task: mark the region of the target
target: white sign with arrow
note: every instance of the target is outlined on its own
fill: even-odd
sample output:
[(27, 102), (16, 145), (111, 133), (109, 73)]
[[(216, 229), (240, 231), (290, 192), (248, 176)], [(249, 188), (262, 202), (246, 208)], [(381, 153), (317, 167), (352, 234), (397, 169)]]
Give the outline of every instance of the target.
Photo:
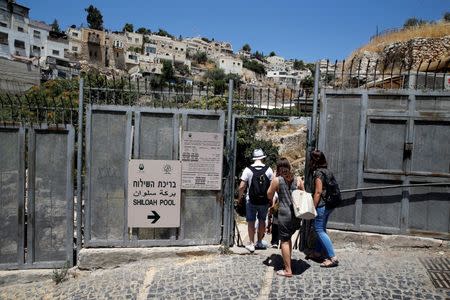
[(181, 162), (170, 160), (130, 160), (128, 171), (128, 227), (139, 228), (149, 227), (158, 228), (180, 227), (181, 177)]

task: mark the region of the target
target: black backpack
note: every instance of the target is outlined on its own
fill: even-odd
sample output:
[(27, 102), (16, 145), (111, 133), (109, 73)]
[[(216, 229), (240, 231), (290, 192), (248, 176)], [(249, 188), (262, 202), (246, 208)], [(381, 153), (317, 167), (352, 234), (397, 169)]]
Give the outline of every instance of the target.
[(268, 166), (260, 167), (256, 167), (250, 166), (249, 168), (253, 174), (251, 182), (249, 189), (249, 195), (250, 203), (257, 205), (266, 205), (269, 201), (267, 196), (267, 192), (270, 185), (270, 181), (266, 174)]
[(326, 193), (324, 198), (322, 199), (326, 202), (325, 203), (328, 208), (335, 208), (339, 205), (342, 200), (342, 199), (339, 186), (332, 172), (326, 169), (318, 169), (317, 171), (323, 174)]

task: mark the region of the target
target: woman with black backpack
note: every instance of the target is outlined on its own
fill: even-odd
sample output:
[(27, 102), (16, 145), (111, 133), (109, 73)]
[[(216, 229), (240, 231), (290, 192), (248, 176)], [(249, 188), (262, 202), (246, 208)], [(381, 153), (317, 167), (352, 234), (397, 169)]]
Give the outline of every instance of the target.
[(340, 198), (340, 194), (338, 186), (334, 178), (334, 175), (327, 169), (328, 165), (323, 151), (318, 150), (311, 151), (310, 160), (311, 171), (313, 175), (313, 198), (317, 213), (316, 217), (314, 220), (314, 227), (317, 237), (316, 245), (313, 253), (306, 256), (306, 259), (321, 260), (323, 257), (324, 259), (320, 266), (328, 268), (338, 266), (338, 262), (331, 239), (329, 237), (326, 231), (327, 222), (330, 215)]

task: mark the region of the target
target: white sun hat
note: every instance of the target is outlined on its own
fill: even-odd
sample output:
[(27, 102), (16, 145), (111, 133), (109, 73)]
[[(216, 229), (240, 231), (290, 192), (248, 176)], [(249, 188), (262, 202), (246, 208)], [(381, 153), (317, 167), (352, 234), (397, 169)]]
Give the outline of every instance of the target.
[(262, 149), (255, 149), (253, 152), (253, 158), (251, 159), (255, 160), (259, 160), (262, 159), (266, 157)]

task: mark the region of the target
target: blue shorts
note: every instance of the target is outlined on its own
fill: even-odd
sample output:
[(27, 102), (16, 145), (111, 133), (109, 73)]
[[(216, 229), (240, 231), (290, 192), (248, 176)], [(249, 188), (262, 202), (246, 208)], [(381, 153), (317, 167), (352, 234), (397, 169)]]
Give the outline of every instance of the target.
[(259, 221), (263, 221), (265, 222), (267, 216), (269, 205), (255, 205), (251, 203), (249, 202), (251, 201), (246, 201), (246, 221), (249, 222), (255, 222), (257, 217)]

